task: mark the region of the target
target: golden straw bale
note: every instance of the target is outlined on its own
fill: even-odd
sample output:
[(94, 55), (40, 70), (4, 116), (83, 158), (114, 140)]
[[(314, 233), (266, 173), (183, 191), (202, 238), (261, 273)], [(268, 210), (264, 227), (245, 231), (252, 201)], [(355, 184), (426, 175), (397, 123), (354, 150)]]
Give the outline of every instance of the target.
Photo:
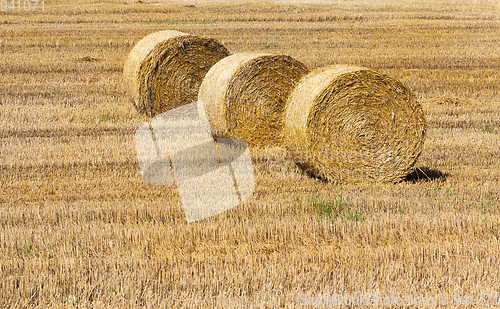
[(215, 137), (231, 137), (243, 139), (251, 145), (280, 145), (283, 140), (283, 121), (285, 105), (289, 95), (299, 81), (308, 71), (305, 65), (289, 56), (251, 53), (242, 53), (233, 55), (223, 59), (213, 66), (207, 74), (200, 87), (198, 102), (205, 111), (213, 133)]
[(196, 101), (200, 84), (206, 74), (212, 65), (230, 54), (225, 47), (213, 39), (206, 38), (175, 31), (166, 30), (153, 33), (142, 39), (131, 51), (124, 65), (124, 86), (137, 110), (141, 113), (151, 117), (176, 107)]
[(311, 72), (303, 78), (288, 99), (284, 124), (285, 140), (288, 149), (292, 154), (297, 165), (309, 174), (335, 183), (386, 182), (396, 182), (407, 176), (421, 153), (425, 138), (427, 125), (422, 108), (414, 94), (398, 81), (382, 73), (364, 68), (336, 65), (318, 69)]

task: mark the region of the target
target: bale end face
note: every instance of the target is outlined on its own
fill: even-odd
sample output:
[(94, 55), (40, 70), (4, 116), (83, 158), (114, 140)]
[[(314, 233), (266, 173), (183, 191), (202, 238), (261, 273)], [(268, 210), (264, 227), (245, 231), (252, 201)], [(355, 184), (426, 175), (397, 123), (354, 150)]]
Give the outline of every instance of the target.
[(141, 40), (131, 51), (124, 65), (124, 86), (137, 110), (144, 115), (151, 117), (176, 107), (196, 101), (200, 84), (209, 69), (217, 62), (223, 58), (229, 56), (228, 50), (215, 40), (191, 35), (176, 31), (165, 30), (151, 34)]
[(255, 54), (236, 54), (222, 60), (212, 67), (201, 85), (198, 100), (203, 102), (214, 135), (220, 137), (231, 137), (243, 139), (251, 145), (281, 145), (283, 140), (283, 122), (286, 103), (289, 95), (300, 79), (308, 70), (304, 65), (291, 57), (283, 55)]
[(332, 66), (316, 70), (304, 77), (292, 94), (288, 102), (285, 121), (285, 139), (287, 147), (295, 156), (297, 165), (312, 175), (337, 183), (354, 182), (397, 182), (407, 175), (420, 155), (425, 138), (426, 123), (422, 108), (412, 93), (398, 81), (380, 72), (358, 67)]

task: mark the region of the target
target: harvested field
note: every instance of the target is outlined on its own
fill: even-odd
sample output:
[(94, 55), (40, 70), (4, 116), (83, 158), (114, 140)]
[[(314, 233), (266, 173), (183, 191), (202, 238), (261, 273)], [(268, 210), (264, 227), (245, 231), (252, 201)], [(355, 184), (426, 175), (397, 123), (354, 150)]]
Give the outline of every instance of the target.
[[(237, 2), (182, 1), (101, 2), (84, 0), (67, 3), (59, 0), (45, 3), (44, 12), (37, 7), (34, 12), (0, 11), (0, 277), (0, 308), (295, 308), (332, 294), (352, 297), (370, 293), (383, 297), (398, 296), (408, 302), (416, 297), (434, 297), (434, 308), (438, 297), (448, 295), (452, 307), (468, 307), (454, 303), (456, 296), (500, 294), (500, 102), (499, 1), (338, 1), (326, 4), (322, 1), (283, 0), (259, 3)], [(255, 174), (255, 193), (242, 204), (222, 214), (188, 225), (175, 186), (154, 186), (143, 183), (135, 152), (134, 131), (149, 119), (135, 110), (123, 86), (123, 66), (130, 51), (145, 35), (162, 30), (174, 30), (219, 40), (233, 54), (247, 52), (290, 55), (312, 70), (332, 63), (364, 67), (392, 76), (414, 92), (421, 103), (428, 126), (426, 142), (410, 176), (397, 184), (328, 184), (303, 174), (292, 161), (292, 156), (279, 148), (250, 147)], [(471, 307), (489, 307), (478, 303)]]

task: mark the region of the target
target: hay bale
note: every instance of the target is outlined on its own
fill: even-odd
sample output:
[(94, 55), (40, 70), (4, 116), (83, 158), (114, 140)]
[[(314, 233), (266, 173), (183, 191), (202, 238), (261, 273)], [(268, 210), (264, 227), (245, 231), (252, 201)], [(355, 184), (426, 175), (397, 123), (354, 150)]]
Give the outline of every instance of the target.
[(165, 30), (153, 33), (142, 39), (131, 51), (125, 63), (123, 72), (125, 89), (129, 94), (136, 109), (141, 113), (151, 117), (176, 107), (196, 101), (199, 87), (208, 70), (217, 62), (230, 54), (226, 48), (218, 42), (212, 39), (191, 35), (176, 31)]
[(308, 70), (303, 64), (289, 56), (280, 55), (243, 53), (230, 56), (220, 61), (212, 67), (201, 84), (198, 99), (205, 111), (213, 133), (215, 137), (232, 137), (242, 139), (251, 145), (262, 145), (281, 144), (283, 136), (283, 122), (285, 105), (289, 95), (300, 79)]
[(287, 104), (284, 126), (286, 147), (291, 151), (296, 164), (309, 174), (336, 183), (354, 182), (397, 182), (406, 176), (414, 165), (422, 150), (427, 125), (422, 108), (414, 95), (398, 81), (379, 72), (360, 67), (338, 66), (330, 66), (313, 71), (304, 77), (291, 95)]

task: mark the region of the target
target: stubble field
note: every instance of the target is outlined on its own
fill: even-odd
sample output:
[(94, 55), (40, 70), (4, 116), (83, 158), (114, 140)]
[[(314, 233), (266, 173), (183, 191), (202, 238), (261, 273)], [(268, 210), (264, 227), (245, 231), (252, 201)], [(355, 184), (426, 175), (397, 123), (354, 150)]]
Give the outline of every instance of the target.
[[(371, 293), (383, 297), (398, 296), (406, 302), (419, 297), (433, 297), (436, 308), (438, 296), (449, 296), (450, 307), (471, 307), (469, 295), (474, 295), (475, 307), (486, 307), (486, 297), (479, 305), (477, 295), (500, 294), (500, 36), (500, 8), (496, 1), (356, 1), (267, 1), (256, 3), (222, 1), (146, 2), (99, 2), (95, 1), (49, 2), (34, 12), (0, 11), (0, 307), (157, 308), (197, 307), (202, 308), (295, 308), (337, 293), (348, 298)], [(122, 68), (129, 51), (144, 36), (166, 28), (218, 39), (233, 53), (254, 51), (290, 55), (312, 69), (330, 64), (351, 64), (376, 69), (396, 78), (415, 92), (422, 104), (429, 125), (424, 149), (413, 173), (400, 183), (373, 185), (333, 185), (302, 175), (284, 151), (277, 148), (251, 148), (256, 184), (255, 193), (242, 204), (222, 214), (188, 225), (175, 186), (151, 186), (142, 181), (135, 151), (134, 132), (147, 119), (136, 112), (122, 88)], [(456, 296), (467, 297), (468, 305), (456, 303)], [(489, 307), (498, 307), (491, 298)], [(369, 307), (387, 307), (380, 303)]]

